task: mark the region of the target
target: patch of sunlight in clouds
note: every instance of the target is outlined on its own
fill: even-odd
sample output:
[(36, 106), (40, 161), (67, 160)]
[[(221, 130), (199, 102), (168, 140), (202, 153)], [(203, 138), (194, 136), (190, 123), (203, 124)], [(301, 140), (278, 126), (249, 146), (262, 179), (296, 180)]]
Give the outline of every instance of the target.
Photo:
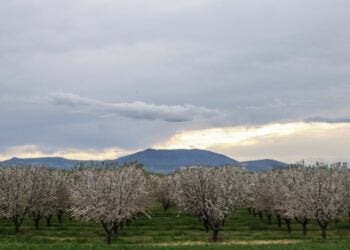
[[(166, 140), (153, 145), (152, 148), (163, 149), (176, 149), (180, 148), (189, 149), (205, 149), (224, 154), (240, 161), (245, 160), (263, 159), (270, 158), (283, 161), (290, 163), (303, 159), (310, 163), (318, 160), (327, 162), (338, 161), (349, 161), (350, 135), (350, 123), (303, 122), (291, 122), (289, 123), (276, 123), (257, 126), (245, 126), (221, 127), (204, 129), (179, 131)], [(121, 156), (135, 152), (136, 150), (126, 150), (117, 147), (94, 149), (64, 148), (49, 149), (40, 145), (25, 145), (7, 148), (3, 153), (0, 153), (0, 160), (8, 159), (15, 156), (21, 158), (25, 158), (55, 156), (81, 160), (96, 160), (115, 159)]]
[(239, 160), (245, 160), (263, 158), (273, 158), (290, 162), (296, 161), (302, 159), (311, 160), (341, 160), (350, 159), (347, 152), (350, 145), (350, 123), (316, 123), (296, 122), (294, 123), (283, 123), (269, 124), (258, 126), (244, 126), (215, 128), (199, 130), (183, 131), (177, 133), (168, 140), (154, 146), (156, 148), (164, 148), (168, 149), (185, 148), (189, 149), (194, 148), (207, 149), (226, 154)]
[(131, 152), (118, 148), (110, 148), (98, 149), (84, 150), (69, 148), (63, 150), (59, 150), (51, 152), (46, 151), (43, 147), (36, 145), (25, 145), (21, 146), (10, 147), (0, 155), (0, 160), (5, 160), (9, 159), (13, 157), (24, 158), (49, 157), (63, 157), (68, 159), (85, 160), (101, 160), (114, 159), (127, 154)]
[(287, 124), (272, 124), (261, 126), (240, 126), (234, 127), (214, 128), (201, 130), (183, 131), (177, 133), (167, 141), (165, 143), (155, 146), (158, 148), (177, 149), (175, 148), (209, 148), (215, 145), (226, 145), (231, 146), (238, 145), (242, 146), (249, 145), (253, 145), (259, 143), (259, 139), (266, 137), (276, 137), (287, 136), (294, 133), (296, 131), (303, 129), (308, 125), (304, 123), (289, 123)]

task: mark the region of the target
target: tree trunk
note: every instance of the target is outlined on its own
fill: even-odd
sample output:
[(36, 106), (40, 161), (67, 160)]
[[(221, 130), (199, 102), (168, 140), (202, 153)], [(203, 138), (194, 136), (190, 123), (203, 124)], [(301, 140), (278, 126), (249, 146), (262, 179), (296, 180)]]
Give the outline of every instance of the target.
[(291, 219), (288, 219), (286, 218), (284, 219), (287, 227), (287, 232), (290, 233), (291, 233)]
[(277, 217), (278, 227), (281, 228), (282, 226), (281, 216), (278, 214), (277, 213)]
[(61, 224), (63, 219), (63, 211), (58, 211), (57, 214), (57, 218), (59, 223)]
[(302, 224), (303, 226), (303, 235), (306, 236), (307, 234), (307, 226), (306, 228), (307, 224), (308, 223), (304, 223)]
[(256, 217), (256, 210), (254, 208), (253, 210), (252, 213), (253, 211), (253, 216)]
[(118, 225), (115, 225), (113, 228), (114, 234), (117, 239), (118, 236), (118, 232), (119, 234), (118, 229), (119, 228)]
[(217, 242), (218, 241), (218, 237), (219, 231), (218, 230), (214, 230), (212, 236), (212, 238), (213, 242)]
[(39, 227), (40, 223), (39, 225), (40, 219), (41, 218), (34, 218), (33, 221), (34, 221), (35, 229), (38, 230), (39, 230)]
[(171, 204), (166, 203), (168, 204), (163, 204), (163, 209), (165, 213), (168, 209), (169, 209), (170, 205)]
[(113, 227), (109, 227), (108, 224), (101, 220), (101, 223), (106, 233), (106, 240), (107, 244), (111, 244), (112, 240)]
[(106, 240), (107, 244), (111, 244), (112, 240), (112, 232), (113, 231), (110, 230), (106, 231)]
[(326, 222), (318, 220), (318, 223), (321, 228), (322, 232), (322, 239), (326, 240), (327, 236), (327, 229), (329, 222)]
[(226, 219), (226, 215), (225, 218), (222, 222), (222, 227), (224, 227)]
[(263, 215), (261, 211), (258, 211), (258, 215), (261, 221), (263, 220)]
[(20, 223), (16, 220), (15, 222), (14, 220), (15, 228), (15, 234), (18, 234), (20, 231)]
[(348, 213), (349, 225), (350, 223), (350, 212), (348, 212)]
[(300, 219), (296, 217), (295, 220), (302, 225), (302, 231), (304, 236), (308, 235), (307, 234), (307, 226), (309, 222), (307, 218), (303, 217), (305, 218)]
[(120, 224), (116, 222), (113, 223), (113, 228), (112, 229), (114, 233), (114, 236), (117, 238), (119, 234), (119, 230)]
[(208, 233), (209, 231), (209, 224), (207, 220), (203, 220), (203, 223), (205, 231), (206, 232)]
[(251, 214), (252, 214), (252, 209), (250, 208), (248, 208), (248, 213)]
[(51, 227), (51, 221), (52, 215), (51, 215), (46, 218), (47, 226), (50, 227)]
[(272, 214), (267, 214), (267, 220), (268, 218), (267, 224), (269, 224), (270, 226), (271, 222)]
[(322, 239), (326, 240), (327, 236), (327, 227), (328, 226), (324, 227), (321, 228), (322, 232)]
[(303, 224), (302, 222), (303, 231), (303, 235), (306, 236), (307, 236), (307, 227), (308, 221), (306, 220), (304, 220)]

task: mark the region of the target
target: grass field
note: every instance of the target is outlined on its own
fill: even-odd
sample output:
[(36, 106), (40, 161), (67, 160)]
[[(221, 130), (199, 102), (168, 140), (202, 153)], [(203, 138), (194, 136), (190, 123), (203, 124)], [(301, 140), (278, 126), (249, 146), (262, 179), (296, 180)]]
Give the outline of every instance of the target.
[(196, 217), (185, 215), (178, 217), (176, 209), (171, 209), (165, 213), (157, 208), (150, 219), (142, 216), (121, 231), (119, 238), (114, 240), (110, 247), (104, 241), (104, 232), (101, 225), (93, 223), (87, 223), (75, 221), (69, 221), (67, 217), (61, 225), (55, 219), (51, 228), (46, 227), (43, 220), (40, 230), (35, 230), (31, 220), (25, 221), (20, 234), (14, 235), (13, 224), (6, 220), (0, 220), (0, 249), (102, 249), (199, 249), (272, 249), (350, 249), (350, 226), (346, 220), (329, 226), (328, 237), (327, 241), (321, 240), (321, 233), (319, 227), (314, 224), (309, 225), (309, 234), (306, 238), (301, 232), (301, 225), (294, 222), (291, 235), (287, 233), (284, 226), (280, 230), (274, 220), (272, 225), (268, 225), (257, 217), (253, 217), (245, 210), (241, 210), (228, 220), (223, 230), (220, 234), (220, 243), (210, 243), (210, 235), (205, 233), (201, 224)]

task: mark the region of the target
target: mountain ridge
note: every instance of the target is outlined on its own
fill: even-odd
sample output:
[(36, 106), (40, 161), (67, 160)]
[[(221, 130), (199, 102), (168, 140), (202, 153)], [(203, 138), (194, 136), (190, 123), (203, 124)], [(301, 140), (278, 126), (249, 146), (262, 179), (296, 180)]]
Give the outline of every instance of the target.
[(231, 165), (235, 165), (239, 166), (239, 162), (226, 156), (222, 154), (215, 153), (207, 150), (191, 149), (175, 149), (171, 150), (159, 149), (147, 149), (130, 155), (118, 158), (116, 162), (123, 164), (128, 162), (137, 161), (145, 165), (144, 166), (152, 171), (171, 172), (175, 170), (180, 167), (185, 167), (193, 165), (205, 165), (214, 167), (216, 166)]
[(42, 165), (46, 165), (50, 167), (55, 168), (69, 169), (73, 167), (77, 164), (82, 161), (79, 160), (69, 159), (62, 157), (47, 157), (29, 158), (25, 158), (11, 157), (13, 158), (4, 161), (0, 161), (0, 165), (7, 166), (5, 165), (17, 164), (21, 165), (22, 164)]
[(275, 168), (284, 168), (288, 167), (288, 164), (283, 162), (271, 159), (258, 159), (260, 160), (256, 160), (244, 161), (240, 162), (241, 166), (242, 167), (250, 171), (258, 171), (269, 170)]
[[(274, 167), (287, 167), (288, 164), (279, 161), (268, 159), (245, 161), (240, 162), (225, 155), (206, 150), (196, 149), (174, 149), (170, 150), (164, 149), (153, 149), (149, 148), (132, 154), (120, 157), (114, 160), (105, 160), (108, 161), (117, 161), (117, 163), (122, 164), (129, 162), (135, 162), (142, 163), (146, 169), (156, 172), (163, 172), (165, 173), (172, 172), (181, 167), (185, 167), (195, 165), (204, 165), (212, 167), (217, 167), (225, 165), (231, 165), (243, 168), (250, 171), (259, 171), (271, 169)], [(20, 158), (14, 157), (4, 161), (0, 161), (0, 166), (5, 166), (15, 164), (22, 164), (45, 165), (54, 168), (71, 169), (79, 163), (82, 162), (90, 162), (86, 160), (81, 161), (81, 160), (68, 159), (61, 157), (50, 157), (28, 158)]]

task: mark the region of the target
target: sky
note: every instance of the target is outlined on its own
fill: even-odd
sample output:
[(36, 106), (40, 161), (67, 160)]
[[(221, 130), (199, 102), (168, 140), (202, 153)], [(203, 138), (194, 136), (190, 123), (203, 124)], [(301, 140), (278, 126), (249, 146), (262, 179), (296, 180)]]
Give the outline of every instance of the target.
[(237, 160), (271, 158), (287, 162), (302, 160), (349, 161), (350, 135), (350, 17), (350, 2), (346, 0), (170, 0), (83, 0), (67, 1), (12, 0), (0, 2), (0, 160), (16, 157), (60, 156), (77, 159), (111, 159), (148, 148), (168, 149), (181, 148), (201, 148), (224, 154)]

